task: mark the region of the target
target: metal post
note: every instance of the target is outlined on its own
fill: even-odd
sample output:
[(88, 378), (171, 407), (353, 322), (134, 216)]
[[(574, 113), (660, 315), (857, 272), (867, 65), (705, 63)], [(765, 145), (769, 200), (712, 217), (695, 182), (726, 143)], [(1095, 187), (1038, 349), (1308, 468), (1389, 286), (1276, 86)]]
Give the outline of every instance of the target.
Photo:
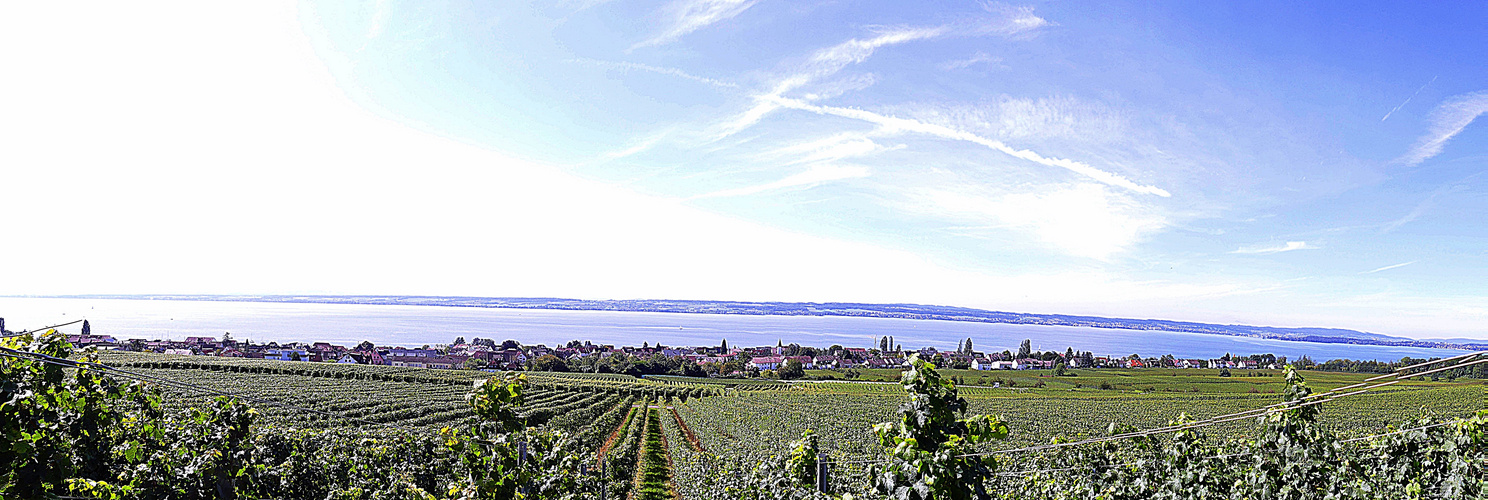
[(829, 463), (826, 459), (825, 454), (818, 456), (817, 475), (818, 490), (823, 493), (828, 493), (828, 487), (829, 483), (828, 479)]
[[(528, 457), (527, 444), (524, 440), (518, 443), (519, 458), (518, 469), (520, 471), (525, 470)], [(525, 497), (528, 491), (528, 485), (524, 482), (521, 486), (522, 493)]]

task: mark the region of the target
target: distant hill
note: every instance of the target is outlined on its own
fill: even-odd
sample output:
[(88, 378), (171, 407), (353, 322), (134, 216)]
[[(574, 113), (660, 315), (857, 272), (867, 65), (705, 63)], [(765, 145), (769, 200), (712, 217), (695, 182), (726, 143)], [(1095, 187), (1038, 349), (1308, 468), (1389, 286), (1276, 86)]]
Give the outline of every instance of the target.
[(528, 309), (590, 310), (679, 313), (802, 316), (846, 316), (1107, 328), (1195, 333), (1296, 341), (1477, 350), (1488, 350), (1488, 342), (1467, 339), (1421, 340), (1337, 328), (1294, 328), (1212, 324), (1180, 321), (1004, 312), (960, 307), (908, 304), (753, 302), (679, 300), (589, 300), (554, 298), (518, 298), (411, 296), (243, 295), (70, 295), (49, 298), (75, 298), (300, 303), (402, 305)]

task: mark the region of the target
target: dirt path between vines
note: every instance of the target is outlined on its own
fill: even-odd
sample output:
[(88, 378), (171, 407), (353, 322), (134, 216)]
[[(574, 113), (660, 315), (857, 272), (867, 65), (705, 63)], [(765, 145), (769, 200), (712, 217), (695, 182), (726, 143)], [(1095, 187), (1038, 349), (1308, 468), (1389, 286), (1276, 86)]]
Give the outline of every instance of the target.
[(705, 451), (700, 441), (683, 419), (677, 411), (675, 407), (669, 408), (679, 429), (694, 452), (701, 452)]
[(636, 406), (632, 406), (626, 418), (622, 419), (620, 424), (610, 435), (606, 440), (597, 453), (597, 463), (603, 463), (604, 457), (614, 444), (622, 430), (624, 430), (633, 414), (636, 410)]

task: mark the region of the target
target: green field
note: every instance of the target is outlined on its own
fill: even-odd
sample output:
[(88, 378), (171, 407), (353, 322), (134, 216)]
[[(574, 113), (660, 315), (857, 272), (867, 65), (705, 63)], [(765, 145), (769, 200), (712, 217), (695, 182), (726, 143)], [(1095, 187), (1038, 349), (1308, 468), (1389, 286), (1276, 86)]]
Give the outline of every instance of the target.
[[(608, 458), (616, 486), (645, 498), (664, 498), (675, 490), (682, 498), (706, 498), (707, 492), (692, 487), (715, 470), (718, 459), (760, 464), (783, 451), (786, 444), (810, 428), (821, 436), (821, 450), (838, 462), (882, 456), (870, 426), (895, 419), (898, 407), (908, 398), (897, 383), (862, 381), (897, 378), (898, 370), (866, 370), (854, 381), (816, 380), (785, 382), (612, 375), (528, 373), (530, 384), (522, 414), (530, 425), (542, 425), (582, 434), (595, 451), (614, 435)], [(1214, 370), (1148, 369), (1144, 370), (1071, 370), (1071, 375), (1057, 377), (1047, 371), (993, 371), (945, 370), (944, 375), (959, 381), (972, 413), (999, 416), (1011, 426), (1009, 439), (983, 448), (1046, 443), (1052, 438), (1100, 434), (1112, 423), (1141, 428), (1160, 427), (1184, 415), (1202, 418), (1258, 408), (1281, 401), (1285, 383), (1279, 370), (1235, 370), (1227, 377)], [(117, 353), (103, 353), (102, 362), (136, 372), (331, 413), (321, 416), (254, 403), (269, 425), (314, 428), (364, 427), (384, 423), (431, 433), (440, 427), (470, 422), (472, 415), (464, 398), (474, 383), (495, 374), (482, 372)], [(1369, 435), (1429, 413), (1446, 419), (1466, 416), (1483, 409), (1488, 380), (1408, 380), (1387, 388), (1322, 404), (1322, 423), (1345, 435)], [(1332, 372), (1303, 372), (1310, 387), (1318, 392), (1360, 382), (1370, 375)], [(867, 466), (846, 463), (831, 478), (841, 491), (861, 491)], [(1243, 419), (1204, 429), (1214, 439), (1249, 436), (1256, 425)], [(205, 403), (209, 396), (167, 386), (167, 407), (180, 408)], [(652, 409), (630, 407), (651, 400)]]

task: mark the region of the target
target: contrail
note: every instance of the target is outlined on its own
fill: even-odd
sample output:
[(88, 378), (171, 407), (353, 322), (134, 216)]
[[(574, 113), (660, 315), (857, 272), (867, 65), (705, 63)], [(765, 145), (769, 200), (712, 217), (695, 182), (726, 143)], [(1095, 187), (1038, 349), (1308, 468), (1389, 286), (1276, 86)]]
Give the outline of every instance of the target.
[(1382, 117), (1381, 121), (1383, 122), (1389, 118), (1392, 114), (1400, 109), (1423, 90), (1437, 79), (1440, 75), (1432, 77), (1434, 78), (1420, 88), (1403, 102)]
[(1392, 265), (1381, 267), (1373, 270), (1360, 273), (1358, 274), (1371, 274), (1402, 267), (1416, 263), (1417, 261), (1408, 262)]

